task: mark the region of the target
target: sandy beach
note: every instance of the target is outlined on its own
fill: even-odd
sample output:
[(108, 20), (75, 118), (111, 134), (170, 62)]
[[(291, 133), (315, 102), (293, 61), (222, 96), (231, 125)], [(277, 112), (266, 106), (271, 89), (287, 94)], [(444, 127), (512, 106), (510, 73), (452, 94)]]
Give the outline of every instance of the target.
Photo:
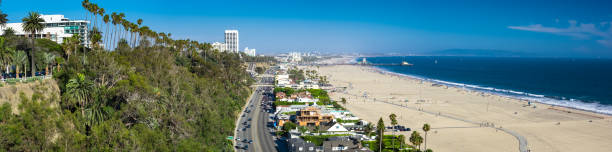
[[(389, 114), (394, 113), (398, 116), (399, 124), (423, 133), (421, 128), (424, 123), (429, 123), (432, 128), (428, 135), (427, 146), (435, 151), (442, 152), (467, 151), (498, 152), (514, 152), (519, 151), (519, 138), (524, 138), (525, 148), (535, 152), (565, 152), (582, 151), (605, 152), (612, 151), (612, 116), (536, 103), (527, 107), (527, 102), (506, 97), (458, 88), (438, 85), (408, 77), (382, 73), (370, 67), (343, 65), (334, 66), (304, 67), (317, 70), (323, 75), (328, 76), (330, 83), (337, 87), (346, 87), (345, 91), (329, 93), (332, 98), (338, 100), (343, 97), (347, 99), (345, 107), (359, 117), (370, 122), (376, 122), (381, 116), (389, 124)], [(407, 136), (412, 132), (400, 132)]]

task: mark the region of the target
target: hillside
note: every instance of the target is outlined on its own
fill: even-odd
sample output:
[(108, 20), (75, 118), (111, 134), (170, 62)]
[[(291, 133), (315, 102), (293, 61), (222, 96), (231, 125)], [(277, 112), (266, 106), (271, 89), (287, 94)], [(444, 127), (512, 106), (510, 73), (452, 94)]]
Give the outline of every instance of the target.
[[(20, 104), (21, 98), (21, 93), (25, 97), (30, 98), (35, 92), (39, 94), (44, 95), (45, 98), (49, 98), (53, 97), (58, 98), (60, 95), (59, 88), (55, 80), (51, 79), (44, 79), (46, 80), (32, 82), (28, 83), (20, 83), (13, 85), (7, 85), (0, 87), (0, 105), (7, 103), (11, 105), (12, 111), (15, 115), (19, 113), (18, 105)], [(57, 103), (54, 104), (57, 106)]]

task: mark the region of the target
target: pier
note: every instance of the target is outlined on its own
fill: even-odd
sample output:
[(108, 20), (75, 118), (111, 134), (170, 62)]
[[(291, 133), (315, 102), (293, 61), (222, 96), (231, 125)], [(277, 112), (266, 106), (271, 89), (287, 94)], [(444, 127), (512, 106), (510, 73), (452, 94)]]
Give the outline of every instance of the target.
[(327, 64), (311, 64), (314, 65), (324, 66), (335, 65), (350, 65), (367, 66), (412, 66), (414, 65), (404, 61), (401, 63), (371, 63), (367, 62), (366, 58), (362, 58), (362, 61), (357, 63), (345, 63)]

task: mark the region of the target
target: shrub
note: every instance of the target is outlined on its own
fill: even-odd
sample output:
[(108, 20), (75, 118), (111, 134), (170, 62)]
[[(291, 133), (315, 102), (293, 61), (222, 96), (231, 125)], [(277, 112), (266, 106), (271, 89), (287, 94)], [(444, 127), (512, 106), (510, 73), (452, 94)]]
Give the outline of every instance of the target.
[(6, 83), (10, 85), (14, 85), (18, 82), (20, 82), (20, 79), (12, 78), (5, 80)]

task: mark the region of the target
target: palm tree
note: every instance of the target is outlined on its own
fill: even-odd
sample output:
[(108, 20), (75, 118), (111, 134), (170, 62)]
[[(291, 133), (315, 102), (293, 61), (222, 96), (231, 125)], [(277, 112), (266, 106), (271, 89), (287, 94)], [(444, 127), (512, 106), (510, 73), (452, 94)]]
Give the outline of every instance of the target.
[(31, 34), (32, 49), (30, 50), (31, 70), (31, 76), (35, 76), (35, 59), (34, 61), (35, 47), (34, 48), (35, 43), (34, 39), (36, 33), (43, 30), (45, 25), (41, 23), (46, 21), (40, 17), (40, 14), (36, 12), (30, 12), (28, 16), (22, 19), (23, 23), (22, 25), (24, 32), (32, 33)]
[(95, 91), (94, 96), (92, 99), (92, 103), (90, 103), (87, 107), (85, 111), (85, 115), (84, 116), (86, 120), (85, 124), (89, 126), (91, 126), (96, 125), (105, 120), (107, 114), (108, 114), (106, 110), (104, 110), (105, 104), (105, 99), (104, 95), (108, 88), (104, 87), (96, 87), (91, 91)]
[(72, 53), (77, 51), (77, 47), (81, 44), (80, 40), (80, 36), (77, 34), (73, 34), (72, 37), (68, 38), (65, 38), (63, 44), (62, 42), (63, 51), (64, 49), (66, 56), (67, 54), (67, 58), (69, 61), (70, 56)]
[[(117, 25), (119, 21), (118, 20), (118, 16), (116, 12), (113, 12), (111, 15), (111, 19), (112, 19), (111, 23), (113, 24), (114, 28), (113, 27), (113, 32), (111, 32), (111, 42), (110, 40), (109, 45), (113, 45), (115, 41), (114, 41), (116, 34), (115, 35), (116, 29), (116, 23)], [(109, 47), (109, 51), (110, 49), (111, 48), (113, 47)]]
[(140, 36), (143, 36), (139, 33), (141, 33), (141, 28), (140, 28), (143, 22), (143, 20), (142, 19), (138, 19), (137, 22), (138, 27), (135, 27), (139, 29), (136, 31), (138, 33), (137, 38), (135, 41), (138, 42), (140, 38)]
[[(82, 3), (82, 7), (87, 10), (88, 10), (89, 4), (90, 4), (89, 0), (83, 0)], [(89, 19), (88, 18), (88, 13), (85, 13), (85, 20)]]
[(372, 123), (368, 123), (365, 127), (364, 125), (364, 135), (365, 133), (368, 137), (369, 139), (370, 137), (371, 133), (374, 129), (374, 125), (373, 127)]
[(97, 24), (96, 25), (97, 19), (97, 17), (99, 8), (97, 4), (92, 3), (90, 7), (92, 9), (88, 10), (92, 13), (93, 17), (93, 27), (91, 28), (96, 28)]
[(402, 149), (405, 142), (405, 136), (404, 135), (400, 135), (399, 134), (398, 139), (400, 143), (400, 151)]
[(384, 139), (384, 135), (385, 127), (384, 122), (381, 116), (377, 124), (378, 139), (379, 143), (379, 152), (381, 152), (383, 148), (383, 144), (382, 144)]
[(412, 144), (419, 147), (419, 148), (418, 148), (420, 152), (420, 144), (422, 143), (422, 138), (418, 132), (417, 131), (413, 131), (413, 133), (411, 135), (410, 139), (409, 139)]
[(56, 56), (54, 54), (45, 52), (43, 55), (43, 59), (46, 66), (45, 67), (45, 76), (49, 74), (49, 66), (53, 66), (55, 59)]
[(90, 36), (91, 44), (93, 49), (98, 50), (99, 46), (99, 44), (101, 41), (102, 37), (100, 33), (100, 32), (97, 27), (95, 27), (89, 32), (91, 33)]
[(13, 60), (13, 64), (14, 64), (16, 68), (15, 73), (16, 71), (16, 78), (18, 79), (20, 78), (19, 73), (20, 75), (20, 66), (22, 67), (26, 64), (28, 59), (27, 54), (23, 51), (18, 51), (14, 53), (12, 58)]
[(0, 27), (4, 27), (5, 25), (8, 21), (7, 17), (8, 15), (4, 13), (2, 13), (1, 9), (0, 11)]
[(390, 121), (391, 119), (391, 124), (393, 128), (392, 130), (393, 132), (392, 146), (395, 148), (394, 146), (395, 136), (395, 128), (396, 130), (395, 126), (399, 123), (397, 121), (397, 117), (393, 112), (390, 116), (389, 114)]
[[(7, 46), (6, 42), (4, 37), (0, 37), (0, 67), (5, 66), (6, 68), (6, 73), (9, 73), (9, 66), (11, 63), (13, 59), (12, 56), (13, 55), (15, 51), (14, 49)], [(0, 71), (2, 71), (1, 69)]]
[(81, 113), (84, 117), (84, 114), (85, 116), (84, 109), (89, 102), (90, 101), (92, 90), (93, 92), (92, 82), (86, 79), (84, 74), (78, 73), (76, 78), (74, 78), (70, 79), (66, 85), (67, 92), (66, 93), (68, 100), (74, 101), (76, 102), (80, 105)]
[(105, 13), (105, 9), (103, 8), (99, 8), (97, 14), (98, 12), (98, 16), (99, 15), (102, 17), (104, 17)]
[(104, 46), (107, 50), (108, 48), (107, 41), (110, 40), (106, 37), (108, 37), (108, 32), (109, 32), (108, 30), (109, 26), (108, 28), (109, 24), (108, 24), (110, 21), (110, 17), (108, 14), (104, 15), (103, 20), (106, 25), (105, 32), (106, 30), (103, 42), (104, 44)]
[(426, 123), (425, 123), (423, 127), (424, 128), (422, 128), (425, 133), (424, 148), (425, 149), (427, 149), (427, 134), (430, 129), (430, 125)]

